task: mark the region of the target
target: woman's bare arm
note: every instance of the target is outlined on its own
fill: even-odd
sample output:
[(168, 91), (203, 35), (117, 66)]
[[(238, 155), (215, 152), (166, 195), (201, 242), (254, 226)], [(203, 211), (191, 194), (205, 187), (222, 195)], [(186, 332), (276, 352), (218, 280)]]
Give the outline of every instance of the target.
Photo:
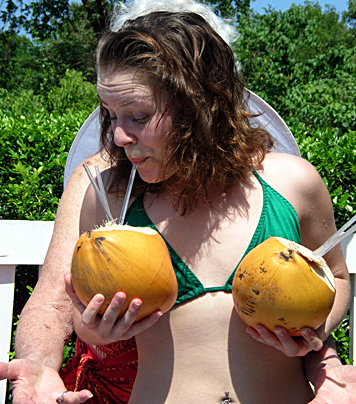
[[(263, 165), (262, 175), (272, 187), (280, 193), (292, 204), (298, 215), (301, 231), (301, 241), (303, 245), (313, 251), (325, 242), (336, 230), (332, 205), (330, 196), (321, 178), (315, 169), (306, 161), (297, 157), (275, 153), (271, 153), (266, 159)], [(282, 327), (276, 327), (273, 334), (260, 325), (257, 331), (250, 327), (246, 330), (255, 339), (282, 351), (288, 356), (303, 356), (312, 350), (321, 350), (323, 342), (342, 320), (348, 308), (350, 289), (349, 276), (340, 245), (336, 247), (324, 256), (334, 276), (336, 287), (335, 301), (332, 310), (325, 323), (315, 331), (307, 327), (301, 330), (303, 338), (292, 339)]]

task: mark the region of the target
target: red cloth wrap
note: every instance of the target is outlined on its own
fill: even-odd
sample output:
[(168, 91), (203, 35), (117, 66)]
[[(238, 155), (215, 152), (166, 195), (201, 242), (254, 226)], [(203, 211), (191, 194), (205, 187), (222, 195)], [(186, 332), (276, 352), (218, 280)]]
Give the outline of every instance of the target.
[(60, 373), (61, 376), (68, 391), (79, 391), (85, 389), (89, 389), (94, 396), (85, 403), (96, 404), (124, 404), (128, 403), (137, 371), (137, 352), (135, 338), (125, 341), (119, 341), (110, 345), (97, 347), (88, 345), (78, 338), (76, 344), (75, 350), (76, 354), (67, 363)]

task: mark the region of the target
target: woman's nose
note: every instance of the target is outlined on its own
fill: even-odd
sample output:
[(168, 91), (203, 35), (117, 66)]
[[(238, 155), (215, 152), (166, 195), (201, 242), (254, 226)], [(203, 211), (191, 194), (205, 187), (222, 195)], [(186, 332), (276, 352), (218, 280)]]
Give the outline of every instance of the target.
[(137, 140), (135, 136), (128, 131), (126, 125), (118, 120), (112, 122), (114, 137), (114, 143), (119, 147), (126, 147), (133, 144), (137, 143)]

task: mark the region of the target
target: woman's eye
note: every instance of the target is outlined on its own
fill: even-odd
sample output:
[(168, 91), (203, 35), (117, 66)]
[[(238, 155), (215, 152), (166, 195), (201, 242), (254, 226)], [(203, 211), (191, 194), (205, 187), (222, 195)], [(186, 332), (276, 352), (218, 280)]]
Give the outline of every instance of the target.
[(142, 117), (136, 117), (132, 116), (132, 120), (137, 123), (142, 124), (147, 122), (149, 118), (149, 115), (146, 115)]
[(109, 119), (110, 121), (114, 121), (118, 119), (117, 118), (116, 116), (110, 116)]

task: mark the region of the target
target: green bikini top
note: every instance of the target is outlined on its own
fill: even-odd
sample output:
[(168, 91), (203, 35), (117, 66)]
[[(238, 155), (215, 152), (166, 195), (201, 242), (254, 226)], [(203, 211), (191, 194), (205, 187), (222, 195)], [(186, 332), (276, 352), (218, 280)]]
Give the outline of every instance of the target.
[[(300, 244), (300, 227), (297, 214), (291, 204), (281, 195), (271, 187), (255, 172), (254, 173), (263, 188), (263, 207), (259, 221), (253, 236), (246, 251), (241, 259), (251, 250), (266, 239), (270, 237), (277, 236), (292, 240)], [(234, 274), (239, 264), (239, 262), (236, 267), (223, 286), (205, 288), (195, 275), (178, 255), (161, 234), (165, 241), (170, 254), (174, 270), (176, 274), (178, 285), (178, 297), (175, 304), (180, 304), (204, 294), (208, 292), (222, 291), (231, 293)], [(143, 202), (143, 195), (134, 200), (127, 212), (125, 223), (137, 227), (149, 227), (158, 230), (148, 217), (144, 209)]]

